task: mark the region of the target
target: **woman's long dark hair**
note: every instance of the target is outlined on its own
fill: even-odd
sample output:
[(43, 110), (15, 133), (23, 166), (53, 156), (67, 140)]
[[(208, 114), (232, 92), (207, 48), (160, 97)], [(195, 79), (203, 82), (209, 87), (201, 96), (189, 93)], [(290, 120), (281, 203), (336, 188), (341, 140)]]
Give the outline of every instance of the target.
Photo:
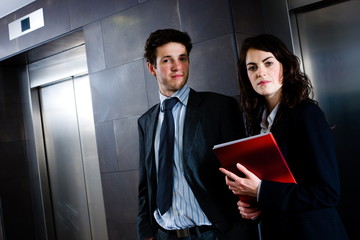
[(291, 53), (282, 41), (273, 35), (266, 34), (262, 34), (257, 36), (246, 38), (243, 43), (240, 51), (239, 70), (239, 80), (241, 93), (241, 103), (245, 114), (247, 129), (249, 134), (253, 135), (255, 125), (261, 117), (263, 111), (266, 106), (265, 98), (257, 93), (253, 88), (247, 74), (246, 61), (246, 56), (249, 49), (255, 49), (267, 52), (271, 52), (275, 57), (283, 66), (283, 78), (282, 93), (280, 99), (281, 105), (285, 105), (291, 108), (295, 106), (300, 102), (307, 99), (313, 101), (313, 89), (310, 81), (306, 74), (302, 73), (300, 69), (300, 65), (298, 57)]

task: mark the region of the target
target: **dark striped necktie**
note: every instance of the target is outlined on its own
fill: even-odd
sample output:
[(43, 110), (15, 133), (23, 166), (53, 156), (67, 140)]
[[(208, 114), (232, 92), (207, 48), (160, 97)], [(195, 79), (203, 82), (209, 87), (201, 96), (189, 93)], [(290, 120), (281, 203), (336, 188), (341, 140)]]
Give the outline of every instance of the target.
[(158, 172), (157, 199), (157, 205), (162, 215), (169, 209), (172, 203), (173, 181), (174, 151), (174, 134), (175, 132), (174, 121), (172, 113), (172, 109), (178, 101), (178, 98), (169, 98), (164, 101), (163, 105), (164, 117), (161, 128), (160, 135), (159, 155)]

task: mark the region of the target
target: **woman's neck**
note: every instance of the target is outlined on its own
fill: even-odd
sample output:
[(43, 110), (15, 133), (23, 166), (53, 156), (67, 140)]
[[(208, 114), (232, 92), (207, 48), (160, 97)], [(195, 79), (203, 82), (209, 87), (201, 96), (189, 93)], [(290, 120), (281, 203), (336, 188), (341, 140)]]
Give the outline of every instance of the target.
[(279, 102), (281, 100), (277, 99), (279, 100), (270, 100), (270, 102), (267, 98), (267, 112), (269, 115)]
[(280, 101), (281, 91), (278, 92), (274, 95), (270, 97), (266, 97), (267, 109), (269, 115), (272, 111)]

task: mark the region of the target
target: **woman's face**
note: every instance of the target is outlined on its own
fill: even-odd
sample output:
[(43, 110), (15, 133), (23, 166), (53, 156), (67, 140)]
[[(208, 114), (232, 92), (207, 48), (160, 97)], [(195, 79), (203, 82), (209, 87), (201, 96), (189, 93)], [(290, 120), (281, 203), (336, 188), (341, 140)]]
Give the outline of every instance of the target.
[(281, 94), (281, 90), (283, 82), (283, 66), (275, 57), (271, 52), (267, 52), (256, 49), (251, 48), (247, 51), (246, 58), (246, 65), (247, 73), (253, 88), (257, 93), (265, 97), (268, 102), (278, 103), (280, 99)]

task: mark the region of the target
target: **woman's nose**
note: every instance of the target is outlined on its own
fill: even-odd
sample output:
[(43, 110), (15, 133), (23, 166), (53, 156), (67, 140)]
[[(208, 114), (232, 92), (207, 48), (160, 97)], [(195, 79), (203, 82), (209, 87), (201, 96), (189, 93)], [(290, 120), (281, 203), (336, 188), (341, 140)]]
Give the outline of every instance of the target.
[(265, 71), (262, 67), (258, 67), (256, 75), (257, 78), (264, 76), (266, 72)]

